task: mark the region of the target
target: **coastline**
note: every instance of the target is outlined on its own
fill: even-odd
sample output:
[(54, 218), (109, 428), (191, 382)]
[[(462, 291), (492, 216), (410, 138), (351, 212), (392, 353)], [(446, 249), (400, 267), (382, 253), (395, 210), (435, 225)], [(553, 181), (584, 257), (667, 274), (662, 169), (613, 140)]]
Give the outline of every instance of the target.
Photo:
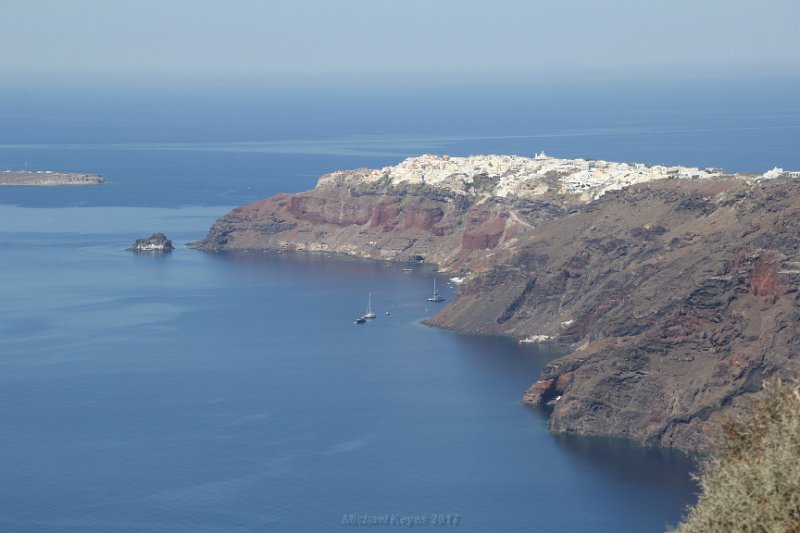
[(5, 170), (0, 172), (0, 186), (78, 186), (97, 185), (105, 183), (105, 179), (101, 176), (96, 174), (76, 173), (69, 173), (46, 171), (19, 171)]
[[(730, 174), (719, 170), (556, 159), (541, 154), (534, 158), (495, 156), (460, 158), (421, 156), (381, 170), (338, 171), (321, 177), (313, 190), (294, 194), (281, 194), (237, 208), (217, 220), (206, 237), (190, 246), (206, 251), (308, 252), (402, 264), (420, 264), (464, 279), (453, 300), (421, 324), (464, 334), (495, 335), (516, 339), (547, 339), (562, 347), (580, 347), (547, 363), (540, 378), (523, 396), (525, 402), (549, 402), (552, 388), (561, 397), (549, 422), (555, 433), (631, 438), (645, 445), (703, 450), (709, 429), (719, 418), (752, 397), (762, 376), (791, 374), (796, 366), (790, 356), (794, 337), (785, 325), (796, 304), (782, 295), (794, 291), (792, 242), (800, 231), (788, 222), (800, 207), (800, 189), (790, 173)], [(768, 350), (775, 342), (786, 350)]]

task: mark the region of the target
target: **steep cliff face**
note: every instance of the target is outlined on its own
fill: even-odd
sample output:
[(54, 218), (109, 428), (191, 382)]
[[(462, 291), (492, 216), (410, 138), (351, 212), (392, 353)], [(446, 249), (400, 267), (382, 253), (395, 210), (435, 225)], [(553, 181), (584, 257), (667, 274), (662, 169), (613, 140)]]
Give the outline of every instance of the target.
[(280, 195), (236, 209), (219, 220), (197, 247), (213, 251), (254, 249), (327, 251), (389, 261), (430, 261), (447, 270), (468, 275), (456, 300), (427, 323), (459, 331), (527, 337), (546, 334), (572, 347), (574, 352), (547, 365), (539, 381), (524, 395), (527, 402), (545, 403), (556, 398), (550, 429), (558, 432), (629, 437), (647, 444), (692, 449), (703, 448), (706, 427), (723, 413), (746, 401), (767, 375), (795, 375), (799, 369), (794, 354), (800, 342), (798, 288), (800, 268), (800, 186), (789, 178), (770, 181), (706, 170), (545, 158), (530, 159), (502, 156), (445, 159), (426, 155), (386, 169), (345, 171), (323, 176), (315, 189), (304, 193)]
[(552, 336), (576, 347), (574, 352), (550, 363), (524, 400), (539, 404), (558, 397), (551, 419), (551, 429), (557, 432), (631, 437), (647, 444), (692, 449), (702, 448), (708, 424), (761, 388), (761, 381), (771, 375), (795, 376), (800, 370), (795, 354), (800, 347), (800, 295), (800, 186), (795, 181), (750, 185), (731, 179), (702, 182), (658, 182), (605, 196), (578, 212), (541, 227), (490, 270), (467, 281), (455, 303), (428, 321), (436, 326), (476, 332), (528, 336), (536, 334)]
[[(496, 202), (475, 206), (461, 198), (435, 195), (424, 191), (400, 191), (377, 187), (361, 190), (324, 186), (305, 193), (278, 196), (235, 209), (215, 223), (207, 237), (194, 246), (211, 251), (257, 249), (275, 251), (317, 251), (332, 252), (373, 259), (405, 262), (426, 261), (458, 268), (468, 263), (476, 251), (491, 250), (507, 243), (513, 236), (526, 231), (529, 222), (510, 220), (509, 207)], [(551, 211), (559, 212), (558, 207), (537, 212), (537, 219), (549, 217)]]
[(315, 189), (300, 194), (283, 194), (235, 209), (216, 222), (207, 237), (195, 244), (197, 248), (212, 251), (232, 250), (324, 251), (382, 260), (401, 261), (428, 261), (450, 270), (482, 270), (496, 252), (515, 247), (522, 237), (532, 234), (542, 223), (562, 216), (597, 197), (632, 184), (679, 178), (707, 179), (724, 175), (717, 170), (550, 158), (542, 154), (536, 158), (509, 156), (438, 157), (429, 155), (407, 159), (398, 165), (377, 170), (361, 169), (334, 172), (321, 177)]
[[(519, 237), (530, 233), (542, 222), (564, 214), (570, 202), (575, 202), (576, 195), (563, 193), (523, 195), (505, 199), (495, 194), (499, 176), (471, 166), (440, 180), (427, 182), (415, 178), (397, 179), (365, 169), (338, 172), (321, 177), (315, 189), (299, 194), (282, 194), (235, 209), (217, 221), (207, 236), (193, 246), (209, 251), (236, 250), (317, 251), (338, 253), (373, 259), (404, 262), (427, 261), (451, 270), (470, 269), (474, 261), (483, 259), (496, 250), (513, 246)], [(451, 159), (429, 158), (430, 162), (449, 162)], [(509, 172), (509, 168), (497, 165), (496, 172)]]

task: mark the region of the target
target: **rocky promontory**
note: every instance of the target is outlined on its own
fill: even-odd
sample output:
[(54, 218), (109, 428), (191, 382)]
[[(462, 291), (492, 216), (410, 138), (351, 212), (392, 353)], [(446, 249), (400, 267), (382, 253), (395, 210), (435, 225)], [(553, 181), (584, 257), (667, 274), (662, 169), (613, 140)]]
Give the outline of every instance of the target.
[(322, 177), (312, 191), (280, 195), (235, 209), (220, 219), (197, 247), (208, 251), (263, 250), (323, 251), (390, 261), (427, 261), (466, 278), (455, 301), (428, 321), (431, 325), (466, 332), (508, 335), (524, 339), (551, 338), (571, 347), (573, 352), (551, 362), (525, 396), (525, 402), (554, 404), (550, 428), (560, 433), (623, 436), (651, 445), (702, 449), (708, 428), (722, 415), (749, 401), (765, 377), (796, 375), (799, 369), (794, 354), (800, 344), (800, 186), (792, 174), (775, 169), (764, 175), (729, 174), (721, 170), (550, 158), (541, 154), (535, 158), (508, 156), (443, 157), (427, 156), (409, 159), (394, 167), (335, 172)]
[(476, 260), (484, 260), (498, 249), (513, 248), (522, 236), (533, 233), (543, 222), (575, 212), (579, 207), (609, 192), (635, 184), (665, 179), (704, 180), (729, 176), (718, 169), (706, 169), (551, 158), (541, 154), (535, 158), (512, 156), (487, 156), (455, 157), (426, 155), (408, 159), (396, 166), (376, 170), (362, 169), (334, 172), (321, 177), (315, 189), (297, 194), (281, 194), (235, 209), (217, 221), (206, 237), (194, 246), (207, 251), (236, 250), (325, 251), (373, 259), (396, 261), (430, 261), (450, 270), (468, 270)]

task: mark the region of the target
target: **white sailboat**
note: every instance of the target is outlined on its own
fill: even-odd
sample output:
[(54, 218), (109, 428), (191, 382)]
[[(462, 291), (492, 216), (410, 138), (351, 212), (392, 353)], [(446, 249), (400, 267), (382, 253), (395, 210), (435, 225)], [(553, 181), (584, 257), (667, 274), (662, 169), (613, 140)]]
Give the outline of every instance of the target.
[(368, 303), (367, 312), (366, 314), (362, 316), (362, 318), (367, 319), (372, 319), (376, 318), (376, 314), (372, 311), (371, 306), (371, 294), (370, 292), (368, 298)]
[(425, 301), (432, 302), (441, 302), (445, 300), (445, 298), (441, 296), (438, 292), (436, 288), (436, 280), (434, 275), (433, 286), (433, 293), (432, 297), (426, 299), (428, 300)]

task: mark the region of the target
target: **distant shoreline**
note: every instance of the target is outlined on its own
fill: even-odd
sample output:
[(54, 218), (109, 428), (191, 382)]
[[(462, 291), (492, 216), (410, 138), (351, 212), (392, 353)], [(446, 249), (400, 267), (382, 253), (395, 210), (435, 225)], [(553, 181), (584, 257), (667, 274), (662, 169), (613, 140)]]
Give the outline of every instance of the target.
[(6, 170), (0, 172), (0, 186), (66, 186), (97, 185), (106, 182), (102, 176), (95, 174), (73, 173), (67, 173), (47, 171), (20, 171)]

